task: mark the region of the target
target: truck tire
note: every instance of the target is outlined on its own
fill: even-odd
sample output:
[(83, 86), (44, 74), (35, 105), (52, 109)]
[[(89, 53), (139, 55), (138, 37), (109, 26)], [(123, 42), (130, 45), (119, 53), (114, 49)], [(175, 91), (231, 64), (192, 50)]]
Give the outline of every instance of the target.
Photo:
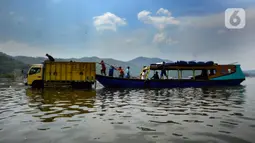
[(33, 88), (43, 88), (43, 81), (39, 80), (35, 80), (34, 82), (33, 80), (32, 87)]

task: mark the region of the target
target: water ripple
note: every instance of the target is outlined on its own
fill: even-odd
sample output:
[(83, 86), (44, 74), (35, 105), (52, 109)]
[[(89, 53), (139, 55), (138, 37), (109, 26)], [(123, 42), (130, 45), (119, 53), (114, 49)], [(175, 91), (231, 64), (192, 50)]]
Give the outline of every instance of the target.
[[(64, 89), (53, 89), (37, 90), (21, 87), (0, 87), (0, 133), (1, 137), (0, 142), (32, 142), (37, 139), (43, 142), (61, 142), (65, 139), (65, 142), (121, 142), (168, 142), (211, 142), (248, 143), (252, 142), (255, 134), (254, 129), (255, 111), (249, 109), (254, 107), (249, 101), (255, 98), (250, 99), (250, 97), (245, 86), (237, 87), (213, 88), (198, 88), (149, 90), (127, 89), (107, 89), (103, 88), (96, 91), (87, 91)], [(245, 97), (249, 96), (249, 100)]]

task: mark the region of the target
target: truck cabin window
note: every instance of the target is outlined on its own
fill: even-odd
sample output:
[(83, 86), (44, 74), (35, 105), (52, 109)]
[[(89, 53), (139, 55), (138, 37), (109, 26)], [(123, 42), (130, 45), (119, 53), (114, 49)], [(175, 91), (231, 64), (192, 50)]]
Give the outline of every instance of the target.
[(29, 75), (31, 75), (35, 74), (40, 73), (41, 69), (42, 68), (31, 68), (29, 72)]

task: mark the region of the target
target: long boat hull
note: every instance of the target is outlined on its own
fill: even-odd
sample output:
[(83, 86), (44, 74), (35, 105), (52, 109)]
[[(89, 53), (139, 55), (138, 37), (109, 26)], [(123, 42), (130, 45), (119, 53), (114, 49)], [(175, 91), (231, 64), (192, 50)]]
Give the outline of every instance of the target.
[(201, 80), (183, 79), (179, 79), (159, 80), (149, 80), (133, 79), (129, 79), (114, 77), (105, 76), (101, 75), (96, 75), (96, 80), (104, 86), (104, 87), (109, 88), (176, 88), (195, 87), (200, 87), (219, 86), (234, 86), (241, 85), (239, 84), (245, 80), (246, 79), (238, 79), (218, 80)]

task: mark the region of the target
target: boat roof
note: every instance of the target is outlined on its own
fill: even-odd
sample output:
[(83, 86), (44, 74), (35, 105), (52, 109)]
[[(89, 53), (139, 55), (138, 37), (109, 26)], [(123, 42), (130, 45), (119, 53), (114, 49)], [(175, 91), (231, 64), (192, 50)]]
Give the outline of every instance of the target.
[(188, 61), (176, 61), (178, 62), (166, 63), (163, 65), (162, 63), (150, 64), (150, 70), (162, 70), (163, 68), (163, 67), (167, 70), (175, 70), (179, 69), (186, 70), (190, 70), (194, 69), (195, 71), (195, 69), (199, 70), (204, 69), (213, 69), (220, 66), (224, 66), (225, 68), (225, 66), (230, 67), (234, 66), (233, 64), (229, 65), (217, 65), (219, 64), (212, 62), (214, 61), (201, 62), (203, 61), (199, 62), (191, 61), (186, 62)]

